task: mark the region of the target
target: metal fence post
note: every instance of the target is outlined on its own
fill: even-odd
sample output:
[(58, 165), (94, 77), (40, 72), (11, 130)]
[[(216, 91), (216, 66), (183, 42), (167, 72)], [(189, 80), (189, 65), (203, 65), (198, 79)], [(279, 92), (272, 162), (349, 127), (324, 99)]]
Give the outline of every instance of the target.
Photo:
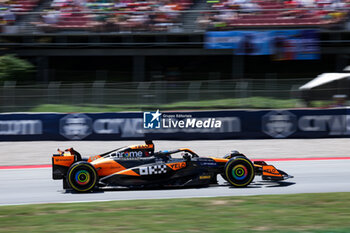
[(199, 100), (199, 94), (200, 88), (202, 84), (202, 82), (200, 81), (193, 81), (191, 82), (190, 83), (190, 84), (188, 88), (188, 100), (190, 101), (194, 101)]
[(50, 82), (48, 86), (47, 93), (47, 99), (49, 104), (59, 104), (59, 100), (61, 99), (59, 94), (59, 90), (60, 88), (61, 82), (55, 81), (54, 82)]
[(71, 104), (74, 105), (78, 105), (82, 103), (86, 103), (84, 101), (85, 98), (84, 93), (84, 84), (82, 83), (73, 83), (71, 86)]
[(137, 101), (138, 105), (150, 104), (152, 102), (151, 100), (153, 97), (152, 93), (151, 95), (149, 90), (150, 88), (151, 82), (139, 82), (137, 88), (137, 93), (138, 99)]
[(238, 98), (240, 102), (239, 106), (243, 106), (248, 104), (248, 99), (247, 101), (248, 95), (248, 86), (249, 86), (248, 82), (244, 81), (238, 81), (236, 84), (236, 89), (235, 87), (236, 94), (236, 98)]
[(10, 111), (12, 112), (17, 109), (15, 109), (16, 100), (15, 99), (16, 95), (15, 94), (16, 85), (16, 81), (5, 81), (3, 87), (3, 112)]
[(95, 81), (92, 86), (92, 101), (90, 102), (94, 103), (98, 105), (102, 105), (104, 102), (105, 93), (104, 90), (105, 84), (105, 80), (100, 80), (102, 81)]

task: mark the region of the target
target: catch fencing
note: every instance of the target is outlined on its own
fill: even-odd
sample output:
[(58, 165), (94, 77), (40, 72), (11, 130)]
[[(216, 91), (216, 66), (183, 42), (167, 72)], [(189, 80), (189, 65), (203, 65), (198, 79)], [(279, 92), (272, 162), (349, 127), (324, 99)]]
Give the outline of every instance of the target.
[(254, 104), (255, 99), (250, 99), (250, 97), (264, 97), (289, 100), (294, 99), (300, 99), (299, 87), (309, 81), (309, 79), (240, 79), (234, 80), (195, 81), (175, 81), (132, 82), (110, 83), (103, 81), (98, 81), (91, 83), (73, 83), (51, 82), (47, 84), (25, 85), (18, 85), (14, 82), (5, 82), (0, 89), (0, 112), (22, 112), (31, 111), (39, 106), (48, 104), (53, 105), (86, 106), (91, 106), (96, 109), (114, 105), (120, 105), (132, 110), (142, 110), (146, 108), (155, 108), (159, 105), (168, 105), (181, 103), (180, 105), (189, 109), (197, 109), (199, 100), (205, 108), (205, 101), (217, 101), (217, 106), (211, 104), (211, 107), (218, 108), (223, 107), (221, 102), (226, 99), (234, 99), (241, 104), (233, 106), (226, 105), (225, 108), (246, 108)]

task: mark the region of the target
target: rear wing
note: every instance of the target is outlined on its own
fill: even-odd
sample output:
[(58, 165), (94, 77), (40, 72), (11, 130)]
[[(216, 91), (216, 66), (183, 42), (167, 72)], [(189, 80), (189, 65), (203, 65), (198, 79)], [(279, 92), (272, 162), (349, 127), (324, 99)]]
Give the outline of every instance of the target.
[(62, 151), (59, 149), (57, 150), (58, 154), (53, 154), (52, 159), (52, 178), (56, 180), (57, 179), (63, 179), (67, 172), (70, 166), (76, 161), (77, 157), (76, 155), (72, 154), (72, 152), (68, 150)]
[(75, 162), (83, 160), (79, 152), (76, 151), (72, 148), (70, 148), (63, 151), (59, 149), (57, 150), (58, 154), (53, 154), (52, 159), (52, 161), (53, 165), (68, 166), (68, 167)]

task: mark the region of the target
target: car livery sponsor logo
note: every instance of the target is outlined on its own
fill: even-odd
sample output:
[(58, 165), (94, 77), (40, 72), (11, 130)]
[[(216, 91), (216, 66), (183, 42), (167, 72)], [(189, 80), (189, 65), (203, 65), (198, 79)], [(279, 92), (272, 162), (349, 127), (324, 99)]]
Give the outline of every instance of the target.
[[(149, 157), (123, 157), (123, 160), (149, 160)], [(163, 160), (160, 161), (165, 162)]]
[(135, 145), (137, 146), (132, 146), (129, 148), (134, 149), (144, 149), (153, 148), (153, 146), (151, 145)]
[(178, 163), (174, 163), (166, 164), (173, 170), (178, 170), (182, 168), (186, 167), (186, 162), (182, 162)]
[(263, 166), (263, 173), (269, 173), (271, 175), (281, 175), (275, 167), (271, 165), (265, 165), (267, 166)]
[(55, 162), (70, 161), (72, 160), (72, 158), (68, 158), (66, 159), (55, 159)]
[(141, 157), (143, 156), (143, 152), (141, 151), (126, 151), (122, 152), (116, 152), (115, 155), (116, 157), (121, 158), (132, 158)]
[(262, 117), (262, 128), (263, 132), (269, 135), (274, 138), (285, 138), (294, 133), (297, 129), (297, 120), (296, 116), (292, 113), (288, 111), (284, 110), (280, 110), (282, 111), (271, 111), (266, 114)]
[(200, 162), (200, 165), (203, 166), (217, 166), (219, 165), (215, 162)]
[(139, 174), (142, 175), (150, 175), (166, 173), (167, 172), (166, 167), (167, 169), (167, 166), (163, 164), (159, 165), (155, 165), (146, 167), (140, 167), (139, 170)]
[(95, 156), (91, 156), (90, 159), (90, 161), (93, 161), (98, 159), (102, 157), (98, 155)]
[(218, 166), (218, 164), (214, 161), (212, 160), (214, 159), (210, 159), (202, 158), (199, 162), (200, 165), (203, 166)]
[(200, 176), (199, 179), (210, 179), (212, 177), (210, 175), (206, 175), (204, 176)]
[(276, 169), (272, 168), (273, 169), (264, 169), (264, 172), (276, 174), (279, 174)]

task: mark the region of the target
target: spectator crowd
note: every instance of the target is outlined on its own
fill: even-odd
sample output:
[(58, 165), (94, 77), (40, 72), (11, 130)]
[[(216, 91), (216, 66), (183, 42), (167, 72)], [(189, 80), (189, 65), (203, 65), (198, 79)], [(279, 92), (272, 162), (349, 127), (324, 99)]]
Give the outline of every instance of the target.
[(0, 25), (4, 26), (5, 25), (13, 25), (18, 17), (17, 16), (18, 14), (32, 11), (39, 3), (39, 0), (1, 0), (0, 3)]
[(49, 9), (45, 9), (42, 16), (42, 21), (36, 24), (45, 30), (79, 30), (102, 31), (124, 32), (147, 31), (175, 31), (181, 29), (181, 19), (182, 11), (187, 10), (192, 4), (191, 0), (152, 0), (144, 1), (122, 0), (118, 1), (110, 0), (53, 0)]
[[(0, 0), (0, 25), (14, 25), (19, 18), (26, 16), (21, 14), (39, 9), (39, 16), (31, 23), (46, 32), (71, 30), (78, 31), (109, 32), (156, 32), (160, 31), (173, 32), (183, 31), (184, 11), (189, 10), (194, 4), (194, 0)], [(345, 20), (350, 6), (350, 0), (208, 0), (206, 9), (195, 8), (203, 11), (193, 23), (201, 30), (228, 30), (241, 27), (260, 26), (319, 26), (335, 24)], [(207, 0), (198, 0), (197, 4)], [(45, 7), (37, 7), (44, 3)]]
[(198, 27), (204, 30), (225, 30), (237, 27), (258, 26), (298, 26), (321, 25), (328, 25), (339, 22), (345, 19), (348, 11), (347, 7), (350, 7), (350, 0), (224, 0), (222, 1), (208, 1), (210, 10), (206, 14), (202, 14), (197, 20)]

